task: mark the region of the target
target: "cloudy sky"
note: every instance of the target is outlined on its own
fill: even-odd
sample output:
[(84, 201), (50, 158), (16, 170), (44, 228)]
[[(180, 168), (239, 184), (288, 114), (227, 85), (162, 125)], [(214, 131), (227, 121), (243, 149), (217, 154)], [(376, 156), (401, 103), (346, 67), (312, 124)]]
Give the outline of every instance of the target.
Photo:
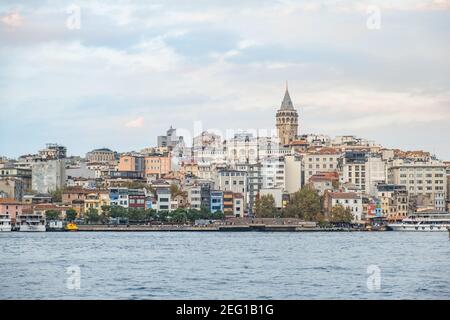
[(37, 0), (17, 1), (1, 0), (0, 8), (0, 155), (12, 157), (35, 152), (50, 141), (68, 146), (68, 153), (81, 155), (93, 148), (109, 147), (118, 151), (136, 150), (156, 144), (156, 136), (163, 133), (170, 125), (192, 131), (195, 121), (201, 121), (203, 128), (234, 129), (258, 128), (271, 129), (275, 124), (274, 115), (283, 97), (286, 79), (294, 104), (300, 113), (300, 132), (336, 135), (352, 134), (379, 142), (385, 146), (406, 149), (424, 149), (450, 161), (450, 0), (344, 1), (335, 0), (287, 1), (236, 0), (156, 1), (99, 1), (93, 0), (49, 1)]

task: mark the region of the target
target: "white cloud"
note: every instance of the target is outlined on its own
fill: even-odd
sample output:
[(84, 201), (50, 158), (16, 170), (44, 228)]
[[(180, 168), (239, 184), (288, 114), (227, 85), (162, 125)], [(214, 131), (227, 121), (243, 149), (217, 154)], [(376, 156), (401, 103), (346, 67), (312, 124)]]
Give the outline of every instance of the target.
[(10, 27), (19, 27), (23, 25), (24, 20), (22, 16), (17, 12), (13, 12), (6, 15), (1, 18), (1, 22)]
[(138, 118), (131, 120), (125, 123), (125, 126), (129, 128), (140, 128), (144, 127), (144, 117), (138, 117)]
[[(77, 117), (80, 128), (91, 127), (95, 130), (117, 133), (117, 127), (123, 130), (125, 144), (127, 135), (136, 137), (145, 130), (147, 137), (155, 137), (163, 125), (185, 126), (195, 119), (202, 119), (206, 127), (219, 126), (227, 128), (250, 126), (269, 128), (274, 125), (274, 114), (282, 99), (285, 80), (289, 80), (291, 95), (301, 114), (301, 130), (336, 134), (345, 130), (353, 130), (355, 135), (366, 129), (388, 125), (405, 127), (405, 136), (415, 130), (417, 123), (425, 125), (438, 121), (449, 121), (449, 63), (446, 55), (449, 47), (441, 19), (436, 24), (427, 16), (420, 20), (422, 10), (445, 10), (449, 1), (437, 0), (421, 8), (422, 0), (403, 2), (377, 1), (382, 10), (391, 10), (392, 15), (383, 17), (383, 29), (379, 32), (368, 33), (365, 25), (367, 2), (349, 1), (325, 1), (241, 3), (242, 9), (230, 4), (187, 5), (183, 3), (171, 7), (167, 4), (153, 6), (125, 1), (104, 2), (79, 0), (84, 24), (79, 35), (54, 27), (65, 11), (38, 10), (40, 16), (36, 18), (33, 10), (19, 11), (27, 18), (24, 27), (13, 31), (16, 42), (12, 45), (8, 42), (0, 43), (0, 104), (6, 117), (23, 116), (32, 121), (70, 124)], [(414, 11), (412, 20), (406, 21), (406, 14), (400, 10)], [(98, 117), (104, 119), (101, 125), (93, 127), (91, 122)], [(50, 21), (43, 28), (40, 21)], [(125, 128), (146, 128), (142, 130), (129, 130)], [(144, 126), (151, 118), (152, 126)]]

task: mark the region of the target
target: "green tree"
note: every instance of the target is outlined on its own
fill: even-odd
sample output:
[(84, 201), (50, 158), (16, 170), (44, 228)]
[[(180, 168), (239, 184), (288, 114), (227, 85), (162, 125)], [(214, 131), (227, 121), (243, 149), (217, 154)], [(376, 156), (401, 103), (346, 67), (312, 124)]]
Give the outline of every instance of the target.
[(211, 219), (216, 220), (220, 220), (224, 219), (224, 213), (221, 211), (220, 210), (213, 212), (211, 215)]
[(150, 221), (154, 221), (158, 220), (157, 210), (153, 209), (146, 209), (145, 212), (145, 220)]
[(96, 223), (100, 221), (100, 215), (98, 214), (98, 210), (94, 208), (89, 208), (89, 209), (86, 214), (86, 220), (90, 223)]
[(62, 202), (62, 194), (64, 190), (63, 188), (58, 188), (50, 192), (50, 194), (52, 198), (52, 202)]
[(110, 213), (109, 213), (112, 218), (126, 218), (128, 217), (128, 213), (126, 208), (119, 206), (111, 206), (110, 211)]
[(77, 215), (77, 214), (76, 210), (72, 209), (68, 209), (67, 211), (66, 209), (66, 218), (68, 221), (72, 221), (76, 219)]
[(162, 211), (158, 211), (156, 216), (158, 221), (165, 223), (163, 222), (169, 222), (171, 218), (169, 211), (165, 210), (160, 210)]
[(128, 211), (128, 217), (130, 221), (138, 222), (139, 221), (144, 221), (146, 217), (145, 209), (137, 208), (129, 208)]
[(60, 218), (60, 212), (56, 210), (46, 210), (45, 213), (46, 219), (49, 220), (59, 220)]
[(345, 208), (341, 205), (337, 205), (332, 208), (330, 217), (330, 221), (336, 223), (351, 223), (353, 219), (353, 215), (350, 210), (350, 208)]
[(318, 194), (315, 190), (310, 187), (305, 187), (291, 195), (289, 203), (284, 212), (285, 217), (298, 218), (303, 219), (309, 221), (315, 221), (320, 213), (321, 203), (320, 198)]
[(186, 210), (182, 208), (179, 208), (171, 212), (171, 217), (170, 221), (176, 223), (186, 223), (187, 219), (187, 215)]
[[(188, 209), (186, 213), (187, 220), (194, 224), (195, 220), (202, 219), (204, 215), (203, 214), (201, 210), (192, 209)], [(208, 214), (205, 216), (209, 216)]]
[(111, 206), (103, 205), (105, 206), (101, 206), (101, 208), (100, 221), (104, 224), (105, 224), (109, 222)]
[(276, 216), (277, 212), (275, 211), (277, 211), (274, 197), (270, 194), (266, 194), (268, 195), (264, 195), (257, 199), (255, 203), (256, 215), (259, 218), (271, 218), (275, 216)]

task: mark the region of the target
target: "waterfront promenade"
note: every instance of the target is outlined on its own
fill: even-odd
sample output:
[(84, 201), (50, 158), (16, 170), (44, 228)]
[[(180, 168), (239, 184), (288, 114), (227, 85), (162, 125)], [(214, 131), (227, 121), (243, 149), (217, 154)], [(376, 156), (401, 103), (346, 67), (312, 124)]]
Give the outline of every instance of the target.
[(92, 225), (78, 225), (78, 232), (159, 232), (163, 231), (174, 232), (244, 232), (248, 231), (249, 232), (253, 231), (260, 232), (327, 232), (350, 231), (369, 231), (364, 229), (348, 228), (340, 228), (336, 227), (332, 228), (306, 227), (291, 225), (276, 225), (254, 224), (247, 225), (221, 225), (199, 226), (171, 225)]

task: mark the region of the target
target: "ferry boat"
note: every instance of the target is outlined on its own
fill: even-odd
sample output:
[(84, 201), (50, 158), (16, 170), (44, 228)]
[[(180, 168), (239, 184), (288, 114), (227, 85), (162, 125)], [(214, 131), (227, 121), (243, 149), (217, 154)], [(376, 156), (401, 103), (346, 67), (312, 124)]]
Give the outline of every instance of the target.
[(47, 231), (62, 231), (64, 230), (63, 221), (57, 220), (49, 220), (51, 221), (47, 221), (46, 230)]
[(78, 231), (78, 226), (74, 223), (69, 223), (65, 226), (65, 230), (68, 231)]
[(0, 214), (0, 232), (8, 232), (12, 231), (11, 219), (9, 215), (10, 214), (3, 213), (5, 214)]
[(388, 224), (389, 228), (394, 231), (429, 231), (438, 232), (447, 231), (450, 227), (450, 214), (441, 212), (424, 212), (422, 213), (418, 213), (410, 214), (400, 222)]
[(44, 212), (40, 211), (27, 210), (23, 210), (22, 214), (18, 215), (16, 224), (21, 232), (46, 232), (46, 226)]

